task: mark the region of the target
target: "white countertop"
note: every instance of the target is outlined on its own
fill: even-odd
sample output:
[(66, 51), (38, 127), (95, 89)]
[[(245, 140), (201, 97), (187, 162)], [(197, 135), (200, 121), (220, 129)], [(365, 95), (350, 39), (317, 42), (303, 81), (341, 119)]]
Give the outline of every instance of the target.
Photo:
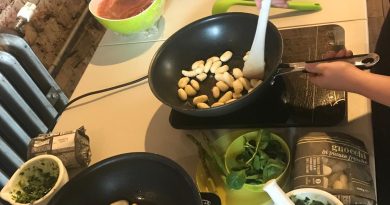
[[(170, 108), (162, 104), (155, 98), (146, 82), (139, 85), (93, 96), (80, 100), (67, 109), (59, 119), (54, 131), (62, 131), (73, 130), (83, 125), (91, 139), (92, 163), (122, 153), (144, 151), (162, 154), (176, 161), (181, 165), (193, 176), (198, 161), (196, 147), (183, 135), (190, 131), (177, 130), (171, 127), (168, 121)], [(107, 31), (78, 85), (72, 97), (73, 98), (85, 93), (134, 80), (147, 74), (150, 61), (154, 54), (164, 41), (178, 29), (195, 20), (211, 14), (211, 0), (167, 0), (165, 11), (162, 23), (160, 36), (140, 41), (117, 35)], [(271, 9), (271, 20), (278, 28), (285, 29), (306, 25), (336, 23), (344, 27), (346, 31), (346, 47), (352, 50), (357, 54), (368, 52), (368, 33), (365, 0), (317, 0), (323, 7), (322, 11), (315, 13), (306, 13), (302, 15), (293, 14), (287, 9)], [(356, 94), (348, 94), (348, 122), (337, 127), (327, 128), (306, 128), (290, 129), (291, 133), (302, 133), (308, 131), (335, 130), (346, 132), (362, 139), (368, 147), (371, 156), (372, 170), (374, 170), (372, 133), (369, 100)], [(241, 9), (235, 6), (232, 10)]]
[[(323, 9), (318, 12), (300, 12), (288, 9), (271, 8), (269, 18), (279, 29), (326, 24), (347, 22), (350, 21), (365, 20), (367, 19), (366, 8), (366, 1), (362, 0), (345, 0), (341, 1), (337, 0), (319, 0), (314, 1), (320, 3)], [(198, 19), (211, 15), (211, 12), (214, 1), (212, 0), (198, 0), (194, 1), (184, 0), (166, 0), (165, 12), (161, 20), (158, 25), (162, 31), (161, 33), (152, 35), (146, 39), (141, 39), (134, 37), (127, 37), (118, 35), (110, 31), (107, 31), (100, 43), (101, 46), (108, 45), (125, 43), (162, 41), (165, 40), (180, 28)], [(237, 12), (244, 12), (258, 14), (256, 7), (250, 6), (233, 6), (228, 11)], [(299, 0), (302, 1), (311, 1), (309, 0)]]

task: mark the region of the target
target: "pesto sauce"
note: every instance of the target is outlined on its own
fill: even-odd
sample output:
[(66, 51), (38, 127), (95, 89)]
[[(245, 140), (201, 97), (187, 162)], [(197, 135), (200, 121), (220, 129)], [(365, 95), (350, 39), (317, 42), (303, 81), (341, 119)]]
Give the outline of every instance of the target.
[[(22, 178), (25, 174), (25, 180), (21, 180), (17, 183), (20, 187), (20, 190), (17, 190), (11, 193), (13, 200), (19, 203), (30, 203), (37, 200), (41, 198), (49, 192), (53, 187), (57, 181), (59, 172), (58, 167), (51, 167), (54, 171), (53, 173), (49, 172), (45, 172), (42, 168), (35, 166), (30, 167), (25, 170), (32, 173), (27, 174), (24, 172), (19, 173)], [(42, 162), (43, 166), (45, 164)]]

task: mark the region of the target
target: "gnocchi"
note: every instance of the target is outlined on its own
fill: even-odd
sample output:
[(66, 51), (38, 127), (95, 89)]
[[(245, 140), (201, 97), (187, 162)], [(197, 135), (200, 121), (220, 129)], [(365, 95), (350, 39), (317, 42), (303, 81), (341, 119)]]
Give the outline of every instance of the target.
[(218, 102), (225, 103), (231, 99), (232, 99), (233, 95), (233, 92), (231, 91), (229, 91), (225, 93), (218, 101)]
[(218, 73), (216, 74), (220, 73), (224, 73), (228, 71), (229, 69), (228, 65), (224, 65), (220, 67), (215, 70), (215, 73)]
[(243, 77), (242, 77), (238, 78), (238, 79), (242, 84), (245, 89), (245, 90), (249, 91), (251, 89), (251, 85), (249, 80)]
[(211, 73), (215, 73), (216, 69), (222, 66), (222, 62), (218, 60), (218, 61), (213, 62), (212, 67), (211, 65), (210, 71)]
[(181, 89), (178, 89), (178, 95), (180, 99), (184, 101), (187, 100), (187, 96), (188, 97), (186, 92), (185, 92), (183, 88), (179, 88)]
[(206, 63), (204, 67), (204, 72), (206, 75), (209, 71), (213, 63), (213, 61), (209, 59), (206, 61)]
[(190, 96), (195, 96), (197, 93), (195, 89), (190, 85), (186, 85), (184, 89), (187, 95)]
[(233, 93), (232, 97), (235, 99), (238, 99), (242, 97), (242, 94), (240, 93)]
[(224, 72), (223, 75), (223, 81), (228, 85), (230, 86), (228, 87), (233, 87), (234, 77), (227, 72)]
[(234, 78), (238, 79), (242, 77), (243, 77), (243, 73), (242, 73), (241, 69), (237, 68), (234, 68), (232, 71), (232, 73), (234, 77)]
[(226, 83), (222, 81), (218, 81), (216, 84), (216, 85), (222, 92), (226, 92), (229, 88), (229, 87)]
[(183, 88), (189, 83), (190, 79), (189, 77), (184, 77), (180, 79), (178, 83), (178, 87), (180, 88)]
[(232, 58), (233, 53), (231, 51), (227, 51), (225, 52), (220, 56), (220, 60), (223, 62), (226, 62)]
[(182, 72), (183, 76), (190, 77), (194, 77), (198, 74), (193, 70), (189, 71), (185, 70), (182, 70)]
[(192, 79), (190, 82), (191, 86), (197, 91), (199, 91), (200, 87), (199, 83), (197, 81)]
[(216, 81), (223, 81), (224, 79), (223, 74), (219, 73), (217, 73), (217, 75), (216, 73), (214, 77)]
[(234, 93), (238, 94), (242, 94), (241, 93), (243, 90), (244, 89), (242, 83), (241, 84), (240, 80), (236, 79), (238, 80), (236, 80), (231, 84), (234, 86), (232, 86), (234, 90)]
[(199, 60), (195, 62), (194, 62), (191, 67), (193, 71), (194, 70), (197, 68), (204, 66), (204, 61), (203, 60)]
[(212, 56), (214, 57), (211, 57), (207, 60), (209, 60), (213, 63), (220, 60), (220, 58), (216, 56)]
[(206, 73), (202, 73), (196, 76), (196, 77), (199, 81), (203, 81), (207, 78), (207, 74)]
[(208, 96), (206, 95), (199, 95), (201, 96), (194, 97), (193, 100), (193, 104), (196, 105), (199, 103), (206, 103), (204, 102), (208, 101)]
[(225, 104), (220, 102), (216, 102), (212, 104), (211, 107), (215, 107), (220, 106)]
[(210, 108), (210, 106), (208, 104), (204, 103), (198, 103), (196, 106), (201, 109)]
[(230, 103), (236, 100), (236, 99), (233, 98), (227, 101), (226, 100), (226, 104)]
[[(185, 69), (181, 71), (183, 77), (179, 79), (177, 84), (178, 90), (178, 97), (183, 101), (192, 100), (192, 104), (198, 108), (201, 109), (220, 106), (234, 101), (240, 98), (247, 93), (251, 92), (251, 91), (262, 82), (255, 79), (248, 79), (244, 77), (241, 69), (236, 67), (230, 70), (229, 65), (224, 64), (233, 58), (233, 52), (229, 51), (224, 51), (221, 56), (212, 56), (205, 60), (199, 59), (192, 63), (190, 69)], [(214, 86), (208, 91), (210, 94), (202, 93), (201, 88), (202, 82), (207, 79), (210, 72), (210, 79), (214, 78), (216, 82)], [(327, 171), (332, 168), (325, 167), (324, 170)], [(247, 57), (249, 52), (246, 53), (243, 59)], [(213, 99), (209, 99), (210, 95)]]
[(218, 98), (220, 95), (220, 89), (218, 87), (214, 86), (212, 89), (212, 94), (214, 98)]

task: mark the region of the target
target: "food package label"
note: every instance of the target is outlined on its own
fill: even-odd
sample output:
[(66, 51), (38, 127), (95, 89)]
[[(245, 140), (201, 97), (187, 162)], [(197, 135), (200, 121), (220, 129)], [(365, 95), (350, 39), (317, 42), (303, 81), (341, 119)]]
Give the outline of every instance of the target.
[(369, 160), (369, 156), (363, 142), (357, 139), (343, 133), (311, 133), (299, 139), (296, 146), (294, 166), (294, 188), (318, 188), (329, 192), (337, 196), (345, 205), (352, 204), (375, 204), (375, 195), (374, 184), (370, 173)]

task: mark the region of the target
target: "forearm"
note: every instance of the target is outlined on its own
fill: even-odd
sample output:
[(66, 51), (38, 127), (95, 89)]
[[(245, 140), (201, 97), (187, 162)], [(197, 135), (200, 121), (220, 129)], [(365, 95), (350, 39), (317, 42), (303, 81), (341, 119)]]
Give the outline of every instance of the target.
[(367, 97), (371, 99), (373, 99), (372, 100), (390, 107), (390, 76), (381, 75), (365, 72), (361, 72), (358, 77), (356, 82), (355, 89), (352, 91)]

